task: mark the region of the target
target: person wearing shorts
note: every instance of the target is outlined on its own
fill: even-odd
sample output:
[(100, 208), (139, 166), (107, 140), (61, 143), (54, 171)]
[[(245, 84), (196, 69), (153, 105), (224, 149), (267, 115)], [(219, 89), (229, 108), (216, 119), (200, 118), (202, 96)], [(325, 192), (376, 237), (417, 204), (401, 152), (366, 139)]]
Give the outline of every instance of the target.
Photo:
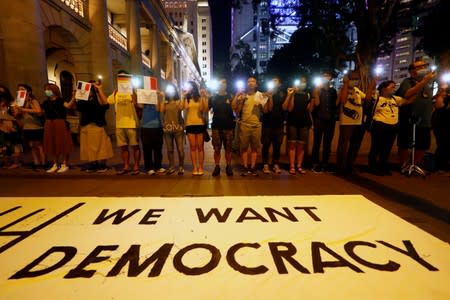
[(225, 150), (226, 170), (227, 176), (232, 176), (233, 173), (231, 165), (232, 151), (233, 133), (235, 125), (233, 112), (231, 103), (232, 99), (231, 95), (227, 92), (227, 81), (223, 78), (220, 82), (218, 93), (209, 99), (209, 107), (213, 114), (212, 126), (212, 143), (214, 150), (214, 155), (215, 167), (212, 176), (218, 176), (220, 173), (220, 165), (221, 149), (223, 145)]
[(309, 129), (312, 123), (310, 114), (312, 110), (313, 106), (310, 95), (306, 90), (307, 81), (306, 77), (300, 77), (300, 83), (295, 87), (288, 88), (286, 98), (283, 104), (283, 109), (288, 112), (287, 125), (287, 131), (288, 153), (290, 167), (289, 172), (292, 176), (297, 173), (304, 174), (306, 173), (302, 167), (305, 150), (305, 144), (308, 144)]
[[(141, 156), (138, 136), (139, 120), (136, 111), (136, 94), (126, 94), (116, 91), (108, 97), (107, 100), (109, 104), (114, 104), (116, 115), (116, 144), (121, 150), (121, 156), (123, 164), (122, 170), (118, 171), (116, 175), (123, 175), (131, 172), (132, 175), (137, 175), (140, 173), (139, 166)], [(134, 160), (133, 169), (130, 169), (130, 154), (129, 150), (130, 146), (132, 150)]]
[[(243, 168), (241, 175), (244, 176), (248, 174), (258, 175), (256, 168), (257, 153), (261, 145), (261, 131), (262, 125), (261, 120), (262, 114), (269, 111), (271, 101), (268, 101), (271, 96), (270, 94), (264, 94), (258, 91), (257, 90), (257, 79), (251, 75), (247, 81), (247, 90), (236, 93), (232, 103), (233, 108), (235, 112), (239, 116), (239, 130), (240, 150)], [(250, 166), (249, 168), (248, 153), (249, 146), (250, 148)]]

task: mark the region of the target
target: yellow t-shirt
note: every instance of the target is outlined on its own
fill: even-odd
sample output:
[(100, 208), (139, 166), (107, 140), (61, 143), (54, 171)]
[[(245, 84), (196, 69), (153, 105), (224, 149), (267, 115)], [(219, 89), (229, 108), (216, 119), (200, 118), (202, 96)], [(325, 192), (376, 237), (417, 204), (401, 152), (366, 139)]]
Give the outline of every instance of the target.
[(109, 104), (115, 104), (116, 120), (116, 128), (139, 128), (139, 120), (137, 116), (135, 108), (132, 100), (132, 96), (128, 94), (114, 93), (108, 96), (107, 100)]
[(362, 109), (362, 100), (366, 97), (365, 93), (356, 87), (352, 88), (354, 89), (349, 88), (348, 91), (347, 102), (343, 105), (341, 105), (340, 112), (339, 120), (341, 125), (361, 125), (362, 123), (363, 110)]
[(197, 102), (191, 99), (187, 105), (187, 110), (186, 108), (187, 113), (186, 118), (186, 126), (199, 125), (205, 125), (204, 119), (201, 112), (200, 111), (200, 106), (201, 100), (197, 101)]
[(404, 102), (403, 98), (396, 96), (386, 98), (381, 96), (379, 96), (377, 104), (375, 108), (373, 119), (382, 122), (386, 124), (394, 125), (398, 123), (399, 110), (398, 107)]

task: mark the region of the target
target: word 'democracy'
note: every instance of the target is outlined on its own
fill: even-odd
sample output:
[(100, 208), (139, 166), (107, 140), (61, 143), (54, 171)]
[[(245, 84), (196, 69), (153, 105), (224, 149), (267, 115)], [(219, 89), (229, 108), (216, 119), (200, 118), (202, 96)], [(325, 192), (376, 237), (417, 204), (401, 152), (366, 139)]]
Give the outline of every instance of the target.
[[(107, 273), (105, 277), (114, 277), (124, 273), (129, 277), (135, 277), (144, 274), (149, 277), (155, 277), (160, 275), (169, 257), (173, 257), (173, 267), (180, 273), (193, 276), (206, 274), (214, 270), (219, 264), (223, 255), (220, 249), (211, 244), (199, 243), (188, 245), (173, 253), (174, 244), (166, 243), (153, 253), (141, 252), (141, 245), (131, 245), (117, 260), (109, 253), (118, 250), (119, 245), (101, 245), (94, 248), (92, 252), (87, 255), (81, 263), (67, 273), (63, 278), (91, 278), (96, 272), (93, 265), (108, 261), (117, 261)], [(326, 268), (347, 268), (357, 273), (365, 273), (357, 264), (371, 269), (390, 272), (397, 271), (402, 265), (387, 258), (381, 263), (368, 260), (358, 255), (356, 249), (362, 247), (377, 248), (381, 246), (392, 249), (410, 258), (429, 271), (438, 271), (438, 269), (421, 258), (418, 254), (411, 241), (402, 241), (404, 249), (383, 241), (370, 242), (364, 241), (348, 241), (343, 247), (345, 252), (354, 262), (347, 259), (330, 248), (324, 242), (311, 242), (310, 247), (306, 253), (311, 258), (312, 270), (301, 264), (295, 257), (297, 249), (293, 243), (287, 242), (270, 242), (264, 247), (266, 251), (270, 251), (276, 270), (279, 274), (288, 274), (288, 266), (292, 270), (303, 274), (324, 273)], [(10, 278), (15, 279), (43, 276), (69, 263), (77, 255), (77, 248), (68, 246), (53, 247)], [(267, 273), (270, 269), (264, 264), (257, 266), (250, 266), (238, 261), (236, 257), (242, 248), (258, 249), (263, 246), (259, 243), (238, 243), (231, 246), (226, 252), (226, 262), (233, 270), (246, 275), (255, 275)], [(194, 251), (203, 251), (207, 261), (197, 266), (189, 266), (183, 263), (183, 257)], [(62, 259), (49, 266), (44, 260), (54, 254)], [(321, 255), (326, 254), (334, 259), (325, 261)], [(149, 257), (142, 261), (141, 257)], [(41, 268), (43, 264), (47, 268)]]

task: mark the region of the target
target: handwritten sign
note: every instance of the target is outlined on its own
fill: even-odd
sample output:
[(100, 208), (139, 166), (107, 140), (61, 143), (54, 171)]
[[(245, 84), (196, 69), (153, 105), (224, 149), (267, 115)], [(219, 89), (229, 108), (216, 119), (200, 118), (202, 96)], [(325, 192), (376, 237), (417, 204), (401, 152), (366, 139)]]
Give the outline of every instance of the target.
[(136, 90), (137, 96), (137, 102), (140, 104), (157, 104), (158, 102), (158, 98), (157, 91), (153, 90), (139, 89)]
[(178, 198), (89, 198), (0, 198), (0, 294), (2, 299), (60, 299), (63, 294), (65, 299), (147, 299), (150, 295), (159, 299), (297, 299), (301, 298), (310, 299), (449, 299), (450, 246), (371, 202), (360, 195), (341, 195), (337, 196), (302, 196)]

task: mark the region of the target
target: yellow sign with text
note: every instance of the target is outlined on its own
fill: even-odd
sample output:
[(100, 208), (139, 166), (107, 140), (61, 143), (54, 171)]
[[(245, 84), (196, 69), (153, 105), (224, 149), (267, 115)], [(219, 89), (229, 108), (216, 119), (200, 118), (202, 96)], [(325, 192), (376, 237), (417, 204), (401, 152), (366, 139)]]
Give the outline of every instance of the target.
[(114, 198), (0, 198), (0, 299), (140, 299), (357, 299), (450, 299), (450, 246), (371, 202), (360, 195), (292, 196), (161, 198), (144, 197)]

